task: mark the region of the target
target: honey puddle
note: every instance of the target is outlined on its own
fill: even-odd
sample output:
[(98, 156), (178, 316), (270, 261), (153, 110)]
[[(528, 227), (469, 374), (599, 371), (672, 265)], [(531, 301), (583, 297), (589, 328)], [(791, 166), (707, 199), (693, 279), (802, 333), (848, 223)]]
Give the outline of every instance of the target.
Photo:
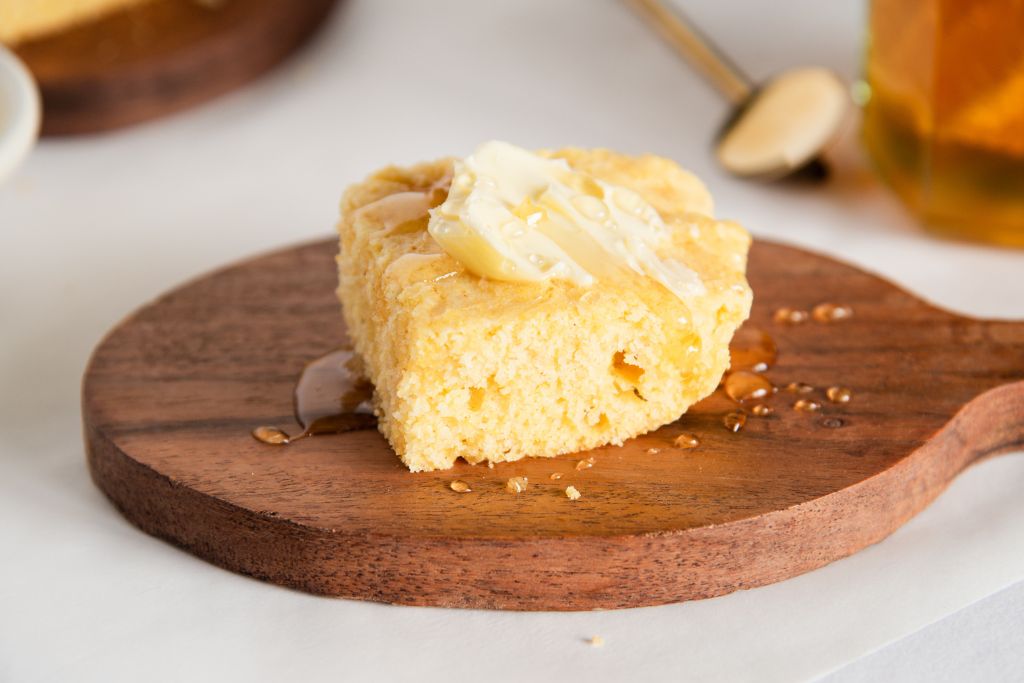
[(363, 375), (358, 357), (352, 349), (343, 348), (331, 352), (311, 362), (305, 367), (296, 384), (293, 399), (293, 405), (295, 417), (303, 431), (296, 437), (275, 426), (260, 426), (253, 430), (252, 436), (265, 444), (282, 445), (310, 436), (324, 434), (336, 434), (351, 431), (374, 428), (377, 422), (372, 405), (373, 386)]

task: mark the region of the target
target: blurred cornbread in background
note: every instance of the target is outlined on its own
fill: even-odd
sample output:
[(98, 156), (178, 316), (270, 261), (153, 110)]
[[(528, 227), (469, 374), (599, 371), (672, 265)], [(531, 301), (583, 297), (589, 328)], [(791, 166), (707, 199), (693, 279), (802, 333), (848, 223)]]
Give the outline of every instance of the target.
[(97, 19), (112, 12), (145, 2), (149, 0), (0, 0), (0, 42), (10, 45), (15, 45), (26, 40), (42, 37), (82, 23)]
[(36, 79), (43, 102), (42, 135), (87, 134), (119, 128), (186, 109), (245, 84), (269, 70), (309, 40), (327, 17), (336, 0), (304, 0), (297, 2), (275, 0), (0, 0), (0, 41), (7, 43)]

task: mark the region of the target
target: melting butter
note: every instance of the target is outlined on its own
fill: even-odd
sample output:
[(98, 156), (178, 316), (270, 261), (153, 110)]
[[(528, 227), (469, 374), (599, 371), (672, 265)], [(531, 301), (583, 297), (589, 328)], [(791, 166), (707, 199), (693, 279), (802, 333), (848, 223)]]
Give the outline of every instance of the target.
[(675, 259), (660, 257), (657, 252), (671, 240), (669, 230), (656, 210), (637, 193), (625, 187), (613, 185), (571, 168), (565, 160), (545, 158), (505, 142), (491, 141), (480, 145), (469, 157), (455, 162), (453, 181), (446, 201), (430, 211), (428, 231), (445, 251), (475, 275), (503, 281), (536, 282), (562, 278), (585, 287), (625, 269), (656, 280), (681, 299), (704, 294), (705, 288), (697, 273)]

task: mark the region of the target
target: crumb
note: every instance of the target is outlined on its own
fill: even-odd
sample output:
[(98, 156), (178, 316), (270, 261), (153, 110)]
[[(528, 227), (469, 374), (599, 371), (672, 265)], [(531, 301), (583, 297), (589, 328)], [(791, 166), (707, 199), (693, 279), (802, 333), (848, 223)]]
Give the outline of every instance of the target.
[(595, 465), (596, 459), (591, 456), (577, 462), (575, 469), (578, 471), (591, 468)]
[(570, 485), (565, 490), (565, 494), (569, 499), (574, 501), (579, 499), (581, 497), (581, 493), (574, 486)]
[(560, 480), (563, 475), (559, 472), (555, 472), (550, 475), (550, 479), (553, 480)]
[(594, 635), (587, 641), (591, 646), (596, 648), (604, 646), (605, 642), (603, 637), (599, 635)]
[(508, 479), (506, 483), (506, 487), (509, 492), (517, 494), (525, 491), (528, 485), (528, 479), (524, 476), (520, 476), (518, 477), (513, 477)]

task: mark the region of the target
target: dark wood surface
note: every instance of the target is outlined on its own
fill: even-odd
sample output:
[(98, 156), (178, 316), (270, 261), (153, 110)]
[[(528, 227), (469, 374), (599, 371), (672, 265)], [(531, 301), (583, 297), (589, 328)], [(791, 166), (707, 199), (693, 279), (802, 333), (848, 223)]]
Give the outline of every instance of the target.
[(42, 133), (48, 135), (89, 133), (122, 127), (184, 109), (236, 88), (270, 69), (304, 43), (326, 17), (336, 0), (226, 0), (206, 4), (192, 0), (154, 0), (80, 26), (18, 45), (16, 51), (37, 79), (43, 100)]
[[(768, 401), (775, 413), (750, 419), (739, 434), (725, 430), (721, 416), (737, 407), (719, 390), (674, 424), (621, 446), (595, 449), (595, 467), (576, 472), (577, 455), (498, 465), (493, 469), (459, 463), (452, 471), (410, 474), (375, 430), (316, 437), (279, 448), (257, 443), (249, 431), (262, 423), (294, 428), (291, 409), (293, 383), (306, 362), (338, 346), (345, 335), (335, 296), (334, 241), (287, 249), (242, 263), (192, 282), (140, 310), (111, 332), (95, 352), (84, 379), (83, 410), (89, 464), (96, 483), (132, 523), (220, 566), (313, 593), (406, 604), (534, 610), (572, 610), (631, 607), (702, 598), (770, 583), (814, 569), (883, 539), (934, 499), (962, 469), (983, 457), (1024, 446), (1024, 323), (970, 320), (933, 308), (881, 279), (824, 257), (773, 243), (755, 243), (748, 270), (756, 301), (748, 327), (768, 332), (778, 345), (778, 363), (765, 373), (777, 385), (803, 381), (818, 388), (809, 397), (824, 405), (818, 414), (792, 410), (796, 395), (781, 391)], [(781, 306), (808, 308), (826, 300), (853, 306), (854, 317), (837, 324), (777, 325), (771, 315)], [(849, 404), (831, 404), (821, 389), (836, 384), (854, 391)], [(671, 449), (669, 442), (680, 432), (696, 433), (702, 444), (694, 450)], [(523, 495), (505, 492), (507, 477), (526, 475), (531, 484)], [(459, 495), (447, 487), (457, 477), (474, 491)], [(573, 503), (562, 492), (571, 483), (583, 494)]]

